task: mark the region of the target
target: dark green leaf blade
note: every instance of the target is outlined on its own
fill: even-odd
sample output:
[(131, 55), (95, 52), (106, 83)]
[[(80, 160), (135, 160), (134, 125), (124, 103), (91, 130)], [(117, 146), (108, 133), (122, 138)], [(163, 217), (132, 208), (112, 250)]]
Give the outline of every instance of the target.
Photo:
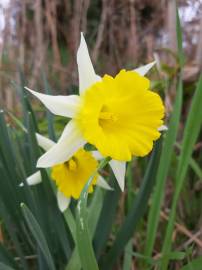
[(148, 201), (153, 188), (156, 177), (157, 170), (159, 162), (161, 147), (161, 139), (156, 144), (153, 152), (147, 167), (141, 187), (137, 196), (134, 200), (131, 207), (130, 211), (127, 216), (119, 232), (118, 233), (114, 243), (112, 247), (108, 253), (100, 263), (101, 269), (106, 270), (111, 269), (116, 260), (123, 250), (127, 243), (133, 235), (138, 223), (143, 216), (147, 207)]
[(47, 242), (39, 225), (35, 218), (31, 212), (26, 205), (22, 203), (21, 205), (22, 211), (28, 226), (32, 234), (41, 250), (41, 251), (43, 254), (47, 264), (48, 265), (50, 270), (55, 270), (55, 268), (53, 260), (50, 252), (48, 246)]

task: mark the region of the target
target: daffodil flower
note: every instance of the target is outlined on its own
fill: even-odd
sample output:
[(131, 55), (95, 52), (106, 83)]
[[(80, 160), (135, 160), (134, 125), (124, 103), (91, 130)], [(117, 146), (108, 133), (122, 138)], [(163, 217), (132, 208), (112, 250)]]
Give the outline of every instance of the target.
[[(57, 189), (57, 199), (59, 208), (62, 212), (66, 210), (70, 202), (71, 198), (78, 199), (83, 188), (90, 176), (96, 171), (98, 164), (98, 160), (101, 160), (102, 158), (98, 151), (85, 151), (82, 147), (68, 160), (61, 164), (55, 165), (51, 168), (51, 175), (52, 179), (56, 182)], [(46, 151), (50, 150), (56, 144), (53, 141), (37, 133), (36, 136), (38, 144), (41, 147)], [(89, 189), (90, 194), (93, 190), (93, 186), (96, 185), (108, 190), (112, 190), (112, 189), (102, 176), (98, 173), (94, 178), (91, 185)], [(41, 183), (42, 179), (40, 171), (37, 171), (26, 179), (27, 185), (35, 185)], [(118, 181), (121, 176), (124, 180), (125, 174), (125, 170), (123, 171), (123, 175), (120, 175), (116, 168), (116, 164), (114, 165), (112, 160), (109, 163), (116, 177), (118, 177)], [(24, 185), (21, 182), (20, 186)]]
[[(117, 174), (123, 175), (125, 168), (125, 162), (131, 160), (132, 156), (145, 156), (152, 150), (154, 141), (160, 137), (160, 132), (163, 128), (164, 107), (159, 95), (150, 90), (150, 81), (144, 76), (156, 62), (154, 62), (131, 71), (121, 70), (114, 78), (108, 75), (106, 75), (102, 78), (95, 73), (94, 69), (89, 56), (88, 49), (82, 33), (81, 40), (77, 55), (77, 59), (79, 78), (79, 95), (59, 96), (54, 96), (42, 94), (25, 87), (35, 96), (54, 114), (67, 117), (72, 119), (66, 126), (59, 140), (52, 148), (38, 159), (37, 167), (50, 167), (64, 162), (72, 157), (77, 150), (84, 146), (87, 142), (95, 146), (103, 157), (111, 156), (113, 165), (115, 165)], [(122, 190), (124, 189), (124, 181), (122, 176), (119, 184)]]

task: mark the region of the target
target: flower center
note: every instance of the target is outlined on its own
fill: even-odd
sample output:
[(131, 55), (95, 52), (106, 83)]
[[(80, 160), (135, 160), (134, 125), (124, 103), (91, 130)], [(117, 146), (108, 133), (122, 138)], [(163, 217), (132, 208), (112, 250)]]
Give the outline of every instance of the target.
[(77, 165), (76, 160), (72, 158), (73, 159), (71, 159), (67, 162), (65, 162), (66, 167), (67, 165), (68, 170), (72, 171), (76, 171), (77, 167)]
[(118, 120), (118, 118), (116, 114), (112, 112), (110, 112), (110, 109), (105, 105), (104, 105), (101, 110), (99, 114), (99, 118), (98, 118), (100, 126), (104, 127), (104, 126), (114, 123)]
[(110, 120), (114, 122), (116, 122), (118, 120), (116, 115), (114, 113), (110, 112), (100, 112), (99, 119), (102, 120)]

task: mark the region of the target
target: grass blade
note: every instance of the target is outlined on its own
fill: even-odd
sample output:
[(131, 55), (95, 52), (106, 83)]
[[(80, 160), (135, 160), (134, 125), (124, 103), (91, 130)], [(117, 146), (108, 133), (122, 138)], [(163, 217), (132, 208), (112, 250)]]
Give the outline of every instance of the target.
[(74, 270), (72, 269), (80, 270), (81, 268), (81, 264), (79, 255), (77, 247), (76, 246), (69, 261), (67, 266), (66, 266), (65, 270)]
[[(77, 245), (81, 262), (83, 270), (99, 270), (98, 266), (93, 249), (89, 230), (88, 221), (87, 199), (88, 197), (88, 190), (92, 180), (93, 180), (94, 174), (93, 174), (88, 181), (81, 193), (77, 206), (76, 230), (77, 244)], [(106, 157), (100, 164), (97, 170), (101, 169), (108, 163), (110, 159)]]
[(92, 239), (93, 238), (99, 218), (101, 211), (103, 203), (103, 191), (100, 187), (96, 187), (96, 189), (93, 196), (91, 203), (88, 210), (89, 212), (89, 218), (88, 220), (89, 224), (89, 228)]
[(94, 253), (91, 241), (91, 239), (88, 227), (87, 220), (88, 213), (86, 208), (87, 188), (81, 195), (77, 208), (78, 210), (77, 223), (76, 221), (77, 227), (76, 225), (77, 233), (77, 245), (82, 265), (83, 269), (86, 270), (98, 270), (98, 266)]
[(180, 270), (200, 270), (202, 265), (202, 256), (199, 257), (191, 261), (186, 265), (181, 268)]
[(176, 6), (176, 30), (177, 36), (178, 54), (180, 69), (180, 73), (178, 85), (176, 98), (172, 115), (169, 126), (169, 130), (167, 131), (166, 136), (163, 147), (162, 154), (157, 175), (157, 181), (153, 196), (151, 208), (149, 213), (148, 224), (147, 229), (148, 227), (147, 234), (145, 252), (145, 256), (151, 256), (154, 244), (159, 219), (160, 215), (160, 210), (164, 195), (164, 191), (166, 179), (168, 175), (174, 144), (177, 136), (178, 126), (179, 124), (182, 105), (182, 99), (183, 91), (182, 78), (181, 74), (184, 61), (184, 57), (182, 47), (182, 33), (178, 11)]
[(94, 253), (93, 249), (87, 220), (88, 216), (87, 205), (88, 189), (93, 178), (93, 176), (92, 176), (85, 187), (81, 194), (80, 198), (78, 202), (77, 209), (76, 231), (77, 245), (82, 266), (84, 270), (93, 269), (98, 270), (98, 266)]
[(113, 189), (113, 191), (109, 192), (106, 193), (103, 204), (99, 219), (97, 224), (96, 231), (94, 239), (94, 244), (96, 256), (98, 259), (100, 255), (107, 242), (108, 237), (110, 233), (116, 213), (117, 206), (120, 198), (121, 191), (114, 176), (114, 175), (111, 174), (111, 178), (109, 183), (110, 185)]
[(43, 254), (47, 264), (50, 270), (55, 270), (55, 268), (53, 260), (51, 254), (49, 250), (48, 245), (42, 231), (38, 223), (33, 215), (26, 205), (22, 203), (21, 205), (22, 211), (28, 226), (41, 251)]
[(174, 146), (177, 135), (178, 127), (180, 119), (181, 110), (182, 104), (182, 82), (180, 81), (178, 88), (176, 99), (173, 111), (168, 130), (165, 135), (165, 139), (163, 145), (162, 153), (157, 174), (156, 184), (153, 195), (152, 200), (148, 221), (147, 230), (146, 242), (145, 253), (146, 256), (151, 256), (157, 230), (158, 223), (160, 216), (160, 211), (162, 202), (164, 196), (165, 184), (169, 169)]
[(131, 239), (127, 244), (125, 248), (124, 254), (123, 269), (123, 270), (127, 270), (131, 269), (132, 258), (133, 256), (132, 257), (133, 247), (133, 239)]
[[(88, 217), (89, 230), (91, 238), (92, 238), (94, 234), (101, 209), (103, 200), (103, 191), (98, 187), (97, 187), (92, 199), (90, 206), (88, 210), (88, 214), (89, 218)], [(76, 269), (78, 270), (81, 269), (81, 264), (77, 246), (75, 246), (74, 250), (68, 264), (65, 269), (67, 270)], [(66, 220), (76, 244), (76, 225), (72, 214), (70, 210), (71, 209), (67, 209), (64, 214)]]
[[(170, 215), (163, 246), (162, 252), (162, 256), (169, 253), (171, 248), (172, 236), (173, 229), (175, 220), (176, 211), (178, 199), (183, 186), (184, 181), (188, 168), (193, 149), (195, 143), (199, 134), (201, 128), (202, 120), (202, 108), (201, 104), (202, 96), (202, 76), (201, 76), (195, 93), (192, 102), (190, 110), (188, 115), (187, 122), (185, 127), (182, 145), (176, 176), (176, 186), (171, 209)], [(162, 270), (167, 269), (168, 264), (168, 260), (166, 257), (162, 259), (161, 268)]]
[[(132, 170), (133, 166), (133, 162), (132, 161), (128, 164), (126, 173), (127, 183), (126, 181), (127, 189), (127, 214), (130, 210), (132, 205), (133, 197), (134, 199), (133, 188), (133, 175)], [(133, 242), (133, 237), (132, 237), (127, 244), (124, 251), (123, 269), (124, 270), (129, 270), (131, 267), (132, 262)]]

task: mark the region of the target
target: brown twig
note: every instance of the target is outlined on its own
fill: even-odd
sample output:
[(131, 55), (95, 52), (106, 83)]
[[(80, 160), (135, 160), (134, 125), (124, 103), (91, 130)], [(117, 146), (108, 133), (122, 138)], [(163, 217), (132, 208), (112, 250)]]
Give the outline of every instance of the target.
[[(183, 234), (190, 238), (192, 241), (190, 242), (195, 242), (201, 249), (202, 247), (202, 242), (197, 236), (199, 235), (196, 235), (189, 231), (185, 226), (180, 224), (176, 222), (175, 221), (175, 226), (177, 230), (178, 231)], [(168, 220), (169, 220), (169, 218), (162, 210), (160, 214), (160, 215), (163, 219)]]
[(103, 36), (106, 24), (108, 13), (108, 4), (107, 6), (108, 1), (104, 0), (102, 0), (102, 7), (101, 20), (99, 26), (96, 40), (92, 55), (93, 62), (95, 63), (97, 60), (99, 53), (100, 48), (103, 40)]

